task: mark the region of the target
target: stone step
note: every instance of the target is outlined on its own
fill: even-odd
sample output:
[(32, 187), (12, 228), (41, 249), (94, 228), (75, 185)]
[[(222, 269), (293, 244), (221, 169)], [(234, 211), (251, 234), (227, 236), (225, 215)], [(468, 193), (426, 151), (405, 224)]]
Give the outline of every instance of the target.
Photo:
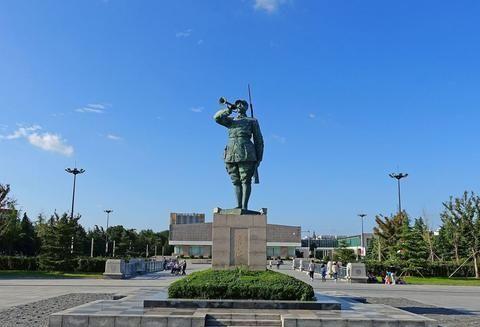
[(247, 320), (281, 320), (281, 315), (279, 314), (275, 314), (263, 313), (259, 314), (249, 313), (224, 313), (220, 312), (222, 313), (208, 313), (207, 315), (207, 319), (225, 319), (242, 320), (246, 319)]
[(219, 326), (262, 326), (277, 327), (281, 327), (283, 323), (279, 320), (247, 320), (243, 319), (239, 320), (227, 319), (207, 319), (205, 325), (210, 327)]

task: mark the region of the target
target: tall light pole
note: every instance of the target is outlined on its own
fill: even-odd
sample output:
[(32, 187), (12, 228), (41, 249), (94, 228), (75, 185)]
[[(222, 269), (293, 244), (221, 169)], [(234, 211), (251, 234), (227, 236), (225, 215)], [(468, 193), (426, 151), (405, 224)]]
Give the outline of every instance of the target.
[(403, 212), (402, 211), (401, 204), (401, 194), (400, 181), (402, 178), (406, 178), (408, 175), (408, 173), (393, 173), (389, 174), (390, 177), (397, 180), (398, 194), (398, 203), (399, 213)]
[(105, 256), (109, 255), (108, 254), (108, 232), (109, 220), (109, 216), (112, 211), (113, 213), (113, 210), (109, 209), (103, 211), (107, 214), (106, 227), (105, 233), (106, 235), (106, 239)]
[(71, 219), (73, 219), (74, 211), (75, 194), (76, 186), (76, 176), (85, 172), (85, 170), (83, 169), (77, 169), (76, 167), (72, 169), (70, 168), (66, 168), (65, 171), (69, 173), (73, 174), (74, 178), (73, 187), (72, 203), (71, 214)]
[(358, 215), (361, 219), (361, 249), (362, 252), (364, 248), (364, 219), (367, 215), (363, 213), (358, 214)]
[(301, 230), (301, 233), (308, 233), (307, 240), (309, 257), (310, 255), (310, 230)]

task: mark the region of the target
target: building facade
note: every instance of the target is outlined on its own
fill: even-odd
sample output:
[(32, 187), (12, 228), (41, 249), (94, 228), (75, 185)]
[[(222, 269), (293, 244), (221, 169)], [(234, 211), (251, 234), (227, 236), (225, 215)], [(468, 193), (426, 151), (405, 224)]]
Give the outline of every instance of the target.
[[(174, 246), (174, 255), (193, 257), (201, 257), (206, 258), (211, 257), (212, 249), (212, 222), (205, 222), (205, 214), (186, 214), (172, 213), (170, 216), (170, 225), (169, 244)], [(301, 246), (301, 230), (300, 226), (289, 226), (283, 225), (267, 224), (267, 257), (276, 257), (287, 258), (295, 256), (295, 249)], [(186, 217), (189, 215), (199, 215), (196, 217), (203, 217), (203, 221), (201, 218), (197, 219)]]
[(362, 239), (362, 235), (345, 236), (327, 235), (322, 235), (313, 237), (309, 237), (302, 239), (302, 248), (309, 249), (314, 247), (315, 256), (319, 258), (323, 258), (327, 256), (332, 258), (336, 248), (340, 247), (340, 243), (345, 243), (346, 247), (353, 250), (357, 256), (366, 256), (366, 250), (371, 246), (373, 239), (373, 233), (364, 233), (363, 238), (364, 246), (361, 245)]

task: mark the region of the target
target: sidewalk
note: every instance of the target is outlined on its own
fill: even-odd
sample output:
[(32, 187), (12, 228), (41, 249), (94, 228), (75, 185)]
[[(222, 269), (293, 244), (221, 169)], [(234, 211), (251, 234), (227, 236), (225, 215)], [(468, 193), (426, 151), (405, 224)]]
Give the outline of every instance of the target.
[(271, 270), (287, 274), (312, 285), (315, 291), (330, 293), (335, 292), (353, 296), (374, 297), (404, 298), (432, 305), (461, 310), (467, 310), (472, 313), (480, 314), (480, 287), (470, 286), (448, 286), (426, 285), (395, 285), (373, 284), (353, 284), (343, 280), (336, 282), (328, 278), (326, 282), (322, 282), (320, 277), (316, 275), (313, 283), (305, 272), (293, 271), (290, 266), (283, 265), (279, 271), (275, 267)]

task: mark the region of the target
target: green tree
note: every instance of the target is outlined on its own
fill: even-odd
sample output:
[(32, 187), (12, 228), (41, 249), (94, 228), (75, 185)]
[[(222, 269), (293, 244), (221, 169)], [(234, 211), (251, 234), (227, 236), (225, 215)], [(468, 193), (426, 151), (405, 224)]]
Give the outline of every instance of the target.
[(444, 203), (444, 210), (441, 215), (445, 230), (446, 235), (450, 241), (453, 248), (456, 261), (459, 263), (460, 256), (473, 259), (475, 271), (475, 277), (480, 278), (479, 266), (480, 244), (480, 198), (472, 192), (464, 192), (463, 196), (455, 199), (451, 197), (448, 201)]
[(60, 216), (55, 212), (45, 224), (42, 231), (39, 235), (41, 239), (41, 250), (39, 258), (39, 262), (41, 270), (54, 271), (72, 271), (75, 267), (75, 258), (85, 254), (85, 248), (87, 243), (85, 230), (79, 223), (80, 216), (71, 218), (69, 214), (65, 213)]
[(0, 184), (0, 211), (1, 213), (1, 209), (15, 209), (15, 207), (16, 201), (8, 196), (10, 192), (10, 185), (6, 184)]
[(355, 261), (356, 258), (354, 250), (347, 247), (348, 246), (345, 240), (340, 240), (337, 248), (335, 248), (333, 255), (335, 261), (339, 261), (343, 263), (345, 266), (345, 264), (350, 262)]
[(372, 250), (376, 250), (378, 254), (378, 261), (391, 259), (392, 260), (397, 260), (398, 243), (404, 227), (404, 221), (408, 219), (407, 214), (403, 212), (390, 217), (386, 217), (382, 215), (377, 215), (375, 219), (377, 225), (374, 229), (374, 234), (376, 238), (373, 243)]
[(15, 208), (16, 201), (9, 196), (10, 190), (10, 186), (8, 185), (0, 184), (0, 253), (11, 255), (15, 254), (17, 252), (18, 238), (17, 236), (19, 232), (20, 226), (18, 217), (18, 213)]
[(22, 219), (20, 222), (19, 229), (19, 233), (17, 237), (18, 241), (17, 248), (18, 252), (26, 256), (31, 256), (36, 255), (39, 251), (38, 247), (39, 243), (36, 235), (35, 228), (33, 224), (28, 217), (25, 212)]

